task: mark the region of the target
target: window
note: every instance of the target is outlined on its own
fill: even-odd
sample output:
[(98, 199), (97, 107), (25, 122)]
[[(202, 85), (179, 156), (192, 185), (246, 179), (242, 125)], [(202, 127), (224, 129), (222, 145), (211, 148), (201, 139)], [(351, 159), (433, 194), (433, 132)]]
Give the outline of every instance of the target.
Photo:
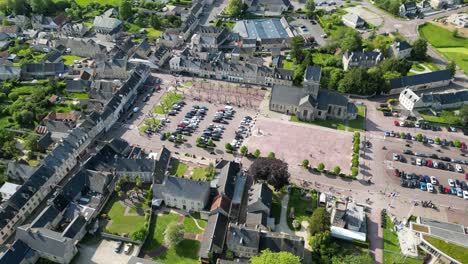
[(340, 116), (341, 114), (342, 109), (340, 108), (338, 108), (338, 112), (337, 115)]
[(328, 106), (328, 109), (327, 113), (330, 114), (332, 109), (332, 107), (330, 106)]
[(322, 112), (320, 111), (318, 111), (318, 115), (321, 116), (322, 114)]

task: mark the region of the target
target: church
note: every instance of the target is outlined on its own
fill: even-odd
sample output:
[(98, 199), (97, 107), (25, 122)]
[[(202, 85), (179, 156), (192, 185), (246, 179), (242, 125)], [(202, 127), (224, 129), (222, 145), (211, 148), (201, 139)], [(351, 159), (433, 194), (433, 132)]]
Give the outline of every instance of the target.
[(315, 66), (308, 66), (304, 75), (303, 87), (279, 85), (273, 87), (269, 106), (270, 110), (291, 115), (295, 115), (299, 120), (308, 121), (319, 119), (323, 120), (328, 118), (345, 120), (348, 119), (355, 119), (357, 116), (357, 107), (352, 103), (348, 101), (348, 98), (337, 92), (330, 90), (320, 89), (321, 67)]

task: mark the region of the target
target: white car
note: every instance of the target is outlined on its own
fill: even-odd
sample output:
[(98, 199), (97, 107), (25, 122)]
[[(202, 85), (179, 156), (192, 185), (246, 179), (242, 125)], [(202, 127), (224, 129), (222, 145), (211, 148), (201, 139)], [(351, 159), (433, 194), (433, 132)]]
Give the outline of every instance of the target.
[(453, 179), (448, 179), (448, 183), (450, 187), (455, 187), (455, 181), (454, 183)]
[(422, 164), (421, 160), (422, 159), (418, 158), (416, 160), (416, 165), (421, 166)]
[(431, 183), (432, 185), (436, 185), (437, 183), (437, 179), (433, 176), (431, 176), (430, 179), (431, 179)]
[(459, 197), (463, 197), (463, 193), (461, 188), (456, 188), (457, 196)]
[(463, 168), (459, 165), (461, 164), (456, 164), (455, 167), (456, 171), (460, 173), (464, 172), (463, 171)]
[(467, 200), (468, 200), (468, 191), (464, 190), (463, 193), (463, 198)]
[(395, 153), (393, 153), (393, 159), (394, 161), (398, 161), (399, 159), (399, 155)]
[(128, 255), (132, 249), (133, 248), (133, 244), (129, 243), (127, 243), (126, 245), (125, 243), (124, 253)]
[(426, 185), (428, 192), (431, 192), (431, 194), (434, 190), (433, 185), (431, 183), (427, 183)]

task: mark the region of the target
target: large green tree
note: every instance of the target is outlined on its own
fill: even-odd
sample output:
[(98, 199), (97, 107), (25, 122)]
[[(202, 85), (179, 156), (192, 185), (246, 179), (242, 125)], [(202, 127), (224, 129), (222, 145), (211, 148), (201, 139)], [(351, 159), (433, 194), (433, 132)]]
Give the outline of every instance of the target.
[(446, 66), (446, 69), (449, 70), (453, 78), (454, 74), (455, 76), (456, 70), (456, 65), (454, 61), (450, 61)]
[(305, 6), (306, 14), (309, 19), (314, 17), (315, 7), (316, 9), (314, 0), (307, 0)]
[(312, 215), (309, 220), (309, 231), (312, 237), (318, 233), (326, 231), (330, 229), (330, 224), (331, 226), (330, 219), (330, 214), (327, 212), (325, 208), (321, 207), (315, 209)]
[(243, 11), (243, 1), (241, 0), (229, 0), (228, 5), (226, 8), (228, 14), (232, 17), (237, 17), (241, 15)]
[(291, 50), (290, 54), (292, 58), (293, 58), (297, 61), (301, 61), (301, 58), (303, 54), (304, 41), (305, 42), (303, 37), (299, 35), (292, 38), (290, 43), (291, 45)]
[(164, 240), (165, 244), (169, 246), (176, 245), (182, 241), (184, 237), (184, 226), (181, 224), (175, 222), (168, 224), (164, 233)]
[(468, 105), (465, 105), (461, 108), (460, 113), (460, 120), (462, 124), (464, 127), (468, 127)]
[(264, 250), (263, 250), (261, 254), (257, 256), (253, 256), (250, 263), (253, 264), (269, 264), (273, 263), (278, 264), (299, 264), (301, 263), (299, 257), (294, 255), (289, 252), (280, 252), (274, 253), (272, 252), (268, 249)]
[(133, 16), (132, 6), (132, 2), (129, 0), (123, 0), (120, 5), (119, 8), (119, 13), (120, 17), (122, 20), (126, 20)]
[(426, 40), (419, 38), (412, 44), (412, 49), (411, 54), (413, 59), (416, 60), (422, 60), (426, 59), (427, 48), (427, 44)]

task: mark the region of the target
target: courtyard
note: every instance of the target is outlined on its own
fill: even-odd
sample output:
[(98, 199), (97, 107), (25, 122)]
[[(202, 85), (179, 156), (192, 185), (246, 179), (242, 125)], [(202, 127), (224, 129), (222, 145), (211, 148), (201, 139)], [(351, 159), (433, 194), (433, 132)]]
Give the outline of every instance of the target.
[[(200, 219), (198, 214), (188, 215), (184, 212), (171, 210), (169, 211), (163, 211), (154, 216), (151, 224), (148, 238), (143, 248), (143, 252), (144, 258), (167, 264), (178, 263), (185, 264), (198, 263), (198, 251), (200, 246), (200, 242), (202, 238), (203, 229), (208, 221)], [(177, 222), (183, 224), (184, 228), (184, 239), (177, 245), (167, 247), (164, 243), (164, 232), (168, 224), (172, 223)]]
[(352, 150), (352, 140), (353, 134), (347, 132), (335, 130), (323, 127), (280, 120), (276, 120), (260, 117), (252, 130), (252, 135), (245, 143), (252, 153), (256, 149), (260, 150), (262, 156), (266, 156), (270, 152), (274, 152), (276, 157), (285, 161), (292, 167), (298, 167), (304, 159), (309, 159), (311, 167), (315, 167), (322, 162), (326, 165), (326, 168), (332, 168), (338, 165), (341, 169), (342, 173), (349, 174)]

